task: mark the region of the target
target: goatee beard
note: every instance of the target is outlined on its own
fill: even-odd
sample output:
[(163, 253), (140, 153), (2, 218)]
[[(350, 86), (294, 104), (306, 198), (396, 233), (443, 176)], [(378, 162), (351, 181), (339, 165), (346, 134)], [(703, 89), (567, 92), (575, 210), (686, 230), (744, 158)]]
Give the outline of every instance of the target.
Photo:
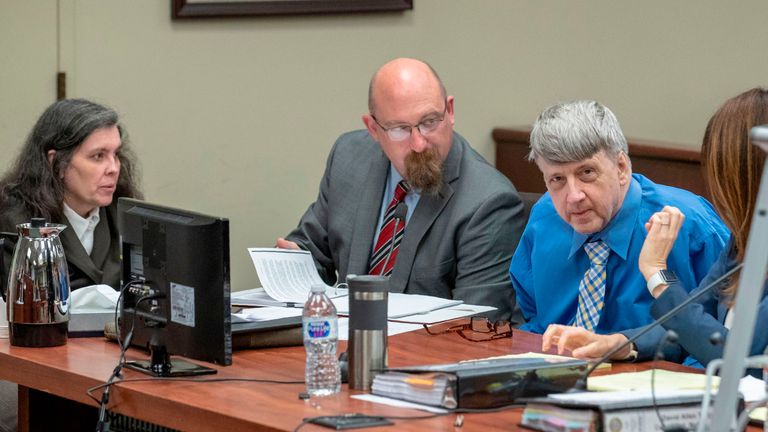
[(442, 183), (442, 161), (436, 148), (431, 148), (420, 153), (412, 152), (406, 156), (405, 163), (406, 179), (411, 187), (415, 188), (423, 193), (433, 194), (440, 190)]

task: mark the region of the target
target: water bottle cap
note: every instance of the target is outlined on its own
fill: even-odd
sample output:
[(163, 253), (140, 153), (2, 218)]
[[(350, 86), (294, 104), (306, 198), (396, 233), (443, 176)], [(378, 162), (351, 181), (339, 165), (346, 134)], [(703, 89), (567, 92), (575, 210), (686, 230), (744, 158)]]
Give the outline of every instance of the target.
[(323, 285), (317, 284), (311, 286), (311, 292), (314, 293), (324, 293), (326, 289), (327, 288)]

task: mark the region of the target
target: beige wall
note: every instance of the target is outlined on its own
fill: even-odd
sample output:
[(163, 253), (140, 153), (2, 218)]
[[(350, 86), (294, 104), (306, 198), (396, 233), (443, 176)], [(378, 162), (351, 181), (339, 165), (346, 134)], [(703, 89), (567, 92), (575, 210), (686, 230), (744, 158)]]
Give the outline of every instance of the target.
[(57, 63), (56, 38), (57, 21), (55, 2), (38, 0), (24, 1), (8, 1), (0, 0), (0, 172), (4, 171), (20, 143), (43, 108), (54, 100)]
[(401, 14), (381, 14), (180, 21), (171, 21), (169, 0), (59, 0), (60, 32), (57, 40), (57, 3), (52, 0), (1, 0), (0, 5), (0, 142), (0, 167), (6, 167), (36, 117), (54, 98), (54, 77), (58, 60), (69, 75), (69, 96), (88, 97), (115, 107), (122, 115), (143, 166), (143, 182), (148, 200), (229, 217), (231, 221), (232, 283), (236, 290), (256, 285), (256, 276), (244, 249), (249, 246), (271, 246), (277, 236), (289, 231), (315, 196), (327, 153), (339, 132), (360, 127), (369, 76), (383, 62), (395, 56), (414, 56), (431, 61), (456, 99), (457, 127), (486, 158), (493, 159), (492, 127), (529, 124), (543, 107), (557, 100), (593, 97), (613, 108), (629, 136), (670, 141), (697, 148), (704, 125), (718, 104), (731, 95), (768, 81), (768, 27), (763, 19), (768, 13), (766, 0), (723, 2), (717, 0), (639, 1), (414, 0), (415, 9)]

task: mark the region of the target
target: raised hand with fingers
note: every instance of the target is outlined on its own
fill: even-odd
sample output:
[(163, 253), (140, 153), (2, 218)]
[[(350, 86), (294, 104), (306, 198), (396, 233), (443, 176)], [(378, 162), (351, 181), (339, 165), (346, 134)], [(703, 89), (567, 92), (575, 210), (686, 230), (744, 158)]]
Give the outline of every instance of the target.
[[(679, 209), (669, 206), (665, 206), (660, 212), (654, 213), (645, 225), (648, 232), (639, 256), (638, 266), (646, 281), (654, 274), (661, 270), (667, 269), (667, 259), (674, 245), (676, 239), (685, 219), (684, 215)], [(652, 293), (657, 298), (666, 286), (662, 286), (657, 290)]]

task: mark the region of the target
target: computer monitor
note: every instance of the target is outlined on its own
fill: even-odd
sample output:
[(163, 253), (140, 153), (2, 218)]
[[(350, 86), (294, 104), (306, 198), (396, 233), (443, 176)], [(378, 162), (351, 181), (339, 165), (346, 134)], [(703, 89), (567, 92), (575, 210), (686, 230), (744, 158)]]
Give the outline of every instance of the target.
[(120, 319), (120, 333), (123, 340), (130, 337), (132, 345), (150, 349), (151, 360), (143, 362), (129, 362), (126, 366), (159, 376), (190, 375), (216, 372), (212, 369), (170, 358), (172, 354), (223, 365), (230, 365), (232, 361), (230, 288), (229, 224), (227, 219), (149, 203), (121, 197), (118, 201), (118, 222), (122, 245), (122, 274), (123, 286), (134, 280), (124, 291)]

